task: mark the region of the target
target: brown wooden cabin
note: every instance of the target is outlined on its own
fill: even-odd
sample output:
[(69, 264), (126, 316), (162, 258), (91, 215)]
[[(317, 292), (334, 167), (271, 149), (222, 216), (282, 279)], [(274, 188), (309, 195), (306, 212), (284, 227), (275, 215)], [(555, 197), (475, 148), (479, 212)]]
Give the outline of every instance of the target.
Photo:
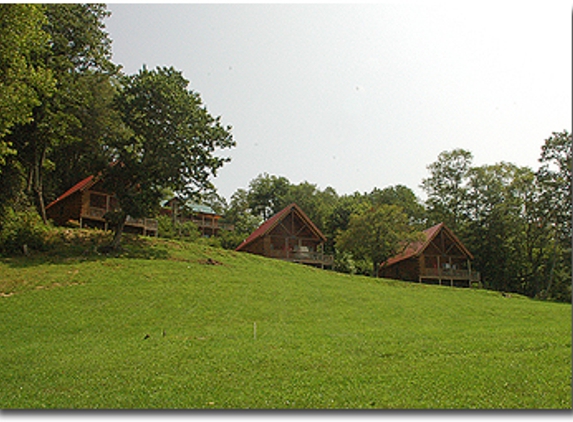
[(188, 221), (192, 221), (197, 227), (203, 237), (218, 236), (222, 230), (230, 231), (234, 230), (234, 226), (221, 221), (223, 217), (215, 212), (212, 208), (206, 205), (193, 202), (185, 201), (179, 198), (173, 198), (165, 203), (160, 214), (170, 216), (173, 220), (183, 224)]
[(472, 269), (471, 264), (473, 256), (449, 228), (443, 222), (424, 231), (424, 237), (422, 241), (412, 243), (400, 254), (384, 262), (380, 267), (379, 276), (381, 277), (408, 281), (412, 281), (460, 287), (470, 287), (473, 281), (479, 283), (480, 279), (480, 273)]
[[(92, 175), (81, 181), (67, 191), (46, 207), (46, 211), (48, 218), (58, 225), (64, 225), (72, 221), (77, 223), (81, 228), (86, 227), (99, 228), (104, 230), (108, 230), (108, 224), (104, 217), (107, 212), (116, 209), (118, 205), (118, 201), (114, 194), (107, 193), (102, 187), (102, 182), (100, 178)], [(139, 219), (135, 219), (128, 216), (124, 231), (134, 233), (153, 236), (157, 236), (158, 228), (158, 224), (157, 220), (148, 218)]]
[(235, 250), (242, 251), (273, 258), (316, 266), (321, 268), (332, 267), (334, 261), (333, 256), (324, 254), (323, 250), (326, 238), (322, 233), (312, 222), (299, 206), (293, 203), (271, 217), (260, 226), (244, 241)]

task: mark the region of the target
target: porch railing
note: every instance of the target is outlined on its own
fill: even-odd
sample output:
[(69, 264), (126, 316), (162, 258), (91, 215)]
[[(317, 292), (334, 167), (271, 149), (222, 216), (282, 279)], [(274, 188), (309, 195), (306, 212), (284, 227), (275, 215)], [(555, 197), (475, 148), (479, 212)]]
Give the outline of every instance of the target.
[[(126, 221), (126, 225), (131, 226), (141, 227), (146, 231), (158, 231), (158, 220), (149, 218), (144, 218), (136, 219), (128, 216)], [(107, 211), (102, 208), (93, 207), (89, 207), (86, 217), (102, 221), (106, 221), (104, 217)]]
[(143, 218), (135, 219), (129, 216), (127, 216), (126, 224), (128, 225), (142, 227), (146, 230), (158, 230), (158, 221), (154, 219), (147, 218)]
[(421, 277), (440, 279), (443, 278), (443, 279), (466, 280), (480, 282), (480, 274), (478, 271), (474, 271), (446, 268), (427, 268), (421, 272)]
[(319, 264), (328, 266), (332, 266), (334, 262), (334, 256), (320, 252), (302, 251), (293, 251), (273, 250), (270, 254), (272, 258), (296, 262), (316, 264)]
[(222, 222), (212, 219), (198, 219), (194, 218), (190, 220), (200, 228), (207, 228), (225, 230), (230, 231), (234, 231), (234, 225), (227, 223)]

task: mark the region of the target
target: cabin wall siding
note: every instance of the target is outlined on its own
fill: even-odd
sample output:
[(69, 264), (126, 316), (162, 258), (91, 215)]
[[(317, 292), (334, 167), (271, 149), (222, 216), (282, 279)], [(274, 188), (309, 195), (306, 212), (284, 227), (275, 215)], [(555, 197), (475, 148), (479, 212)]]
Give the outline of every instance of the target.
[(47, 217), (53, 221), (56, 225), (65, 225), (68, 221), (73, 220), (79, 221), (82, 209), (82, 198), (80, 193), (77, 193), (66, 198), (52, 207), (46, 210)]
[(418, 258), (410, 258), (412, 259), (405, 260), (391, 266), (381, 269), (379, 275), (381, 277), (401, 280), (408, 281), (419, 281), (420, 268), (420, 264)]

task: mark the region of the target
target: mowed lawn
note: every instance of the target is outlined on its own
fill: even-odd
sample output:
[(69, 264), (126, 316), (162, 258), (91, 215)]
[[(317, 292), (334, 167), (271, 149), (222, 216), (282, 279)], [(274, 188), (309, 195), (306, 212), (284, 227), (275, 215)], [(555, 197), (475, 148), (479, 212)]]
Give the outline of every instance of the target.
[(302, 408), (400, 409), (453, 408), (472, 409), (571, 408), (571, 305), (533, 301), (517, 296), (505, 297), (496, 292), (423, 285), (340, 274), (194, 244), (154, 242), (145, 257), (134, 254), (112, 259), (97, 255), (0, 259), (0, 408), (148, 408), (279, 409)]

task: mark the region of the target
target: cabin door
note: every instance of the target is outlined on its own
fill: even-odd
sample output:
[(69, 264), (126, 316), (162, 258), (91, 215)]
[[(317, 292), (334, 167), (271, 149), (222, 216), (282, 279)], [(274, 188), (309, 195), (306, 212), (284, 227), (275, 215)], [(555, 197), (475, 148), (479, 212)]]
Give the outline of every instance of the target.
[(299, 246), (299, 240), (297, 237), (293, 236), (289, 236), (285, 238), (285, 250), (289, 253), (291, 253), (296, 250)]

